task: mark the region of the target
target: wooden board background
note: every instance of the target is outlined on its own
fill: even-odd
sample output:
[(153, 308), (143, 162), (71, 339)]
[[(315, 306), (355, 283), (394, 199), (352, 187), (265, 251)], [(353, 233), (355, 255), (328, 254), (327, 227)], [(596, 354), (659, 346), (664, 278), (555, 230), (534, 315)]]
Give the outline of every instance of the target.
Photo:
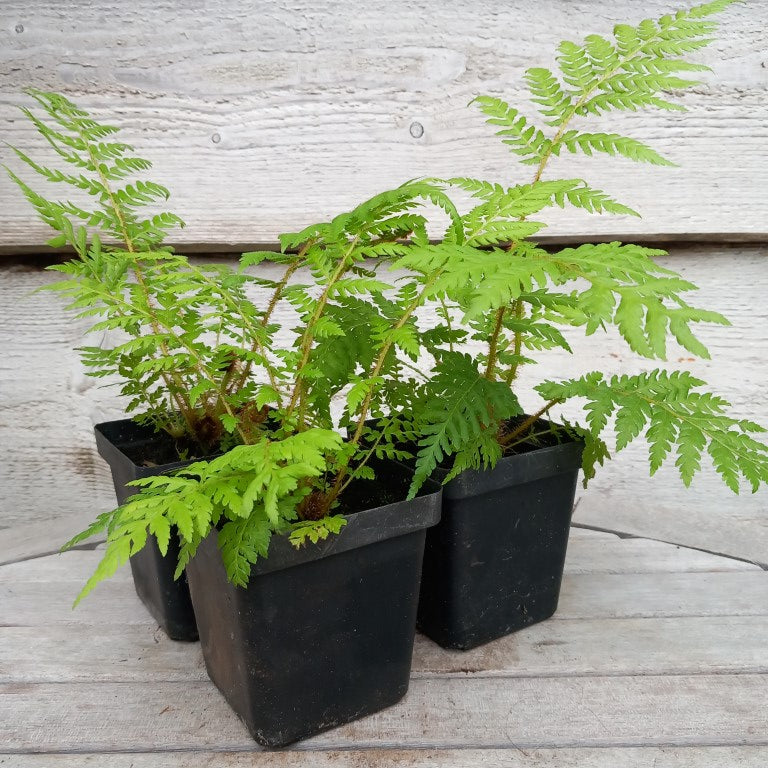
[[(522, 99), (522, 73), (527, 66), (551, 65), (557, 42), (595, 32), (608, 34), (616, 22), (637, 22), (645, 16), (656, 17), (680, 4), (670, 0), (565, 3), (554, 0), (469, 1), (411, 0), (361, 4), (352, 0), (238, 3), (224, 0), (186, 2), (182, 13), (174, 0), (68, 2), (65, 6), (55, 0), (4, 0), (0, 9), (0, 131), (4, 140), (36, 153), (42, 144), (15, 108), (26, 101), (21, 89), (30, 86), (63, 91), (101, 118), (124, 128), (125, 137), (156, 163), (155, 178), (173, 189), (173, 206), (189, 224), (175, 239), (184, 246), (224, 250), (275, 240), (277, 234), (336, 213), (378, 190), (421, 175), (484, 175), (501, 180), (527, 180), (529, 172), (517, 167), (468, 103), (480, 91), (502, 95), (515, 104)], [(768, 3), (760, 1), (730, 8), (719, 42), (695, 56), (716, 70), (684, 98), (688, 113), (612, 115), (599, 121), (596, 129), (624, 132), (649, 142), (681, 166), (674, 169), (640, 167), (623, 160), (570, 158), (556, 165), (557, 174), (583, 176), (642, 211), (645, 219), (588, 217), (572, 210), (555, 215), (551, 235), (633, 235), (647, 238), (764, 239), (768, 233), (768, 199), (764, 194), (768, 124), (768, 73), (765, 50)], [(10, 183), (0, 179), (0, 252), (35, 252), (48, 234)]]
[[(121, 404), (113, 389), (99, 387), (100, 382), (85, 376), (74, 349), (82, 342), (83, 324), (71, 321), (55, 295), (31, 292), (57, 276), (23, 260), (0, 265), (0, 442), (5, 451), (0, 467), (0, 563), (52, 551), (114, 501), (108, 470), (95, 451), (91, 426), (98, 421), (122, 417)], [(690, 490), (683, 487), (671, 466), (650, 479), (644, 444), (632, 445), (601, 471), (586, 491), (579, 486), (576, 522), (730, 554), (763, 564), (768, 564), (768, 492), (733, 496), (710, 469), (699, 476)], [(686, 352), (671, 349), (670, 364), (692, 372), (733, 403), (734, 411), (768, 425), (768, 335), (765, 330), (768, 325), (768, 263), (766, 247), (676, 248), (663, 262), (702, 288), (691, 302), (723, 312), (732, 322), (731, 328), (701, 326), (700, 335), (712, 352), (712, 361), (694, 361)], [(523, 368), (519, 389), (524, 405), (533, 410), (540, 404), (529, 390), (540, 378), (577, 376), (589, 370), (629, 373), (655, 367), (654, 361), (638, 360), (615, 334), (582, 338), (576, 333), (569, 336), (575, 354), (548, 353), (539, 366)], [(277, 317), (285, 329), (293, 326), (290, 317)]]

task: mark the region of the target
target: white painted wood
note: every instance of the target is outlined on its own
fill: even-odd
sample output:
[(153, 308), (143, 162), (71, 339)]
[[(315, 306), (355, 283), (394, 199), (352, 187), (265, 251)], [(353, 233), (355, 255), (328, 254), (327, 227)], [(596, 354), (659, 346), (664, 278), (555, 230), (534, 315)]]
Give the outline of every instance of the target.
[[(444, 651), (420, 635), (416, 641), (411, 689), (405, 701), (385, 711), (298, 744), (290, 751), (262, 754), (205, 675), (199, 644), (169, 642), (136, 599), (127, 571), (99, 589), (74, 613), (63, 603), (99, 552), (79, 551), (0, 566), (0, 764), (25, 768), (101, 765), (172, 768), (183, 766), (302, 765), (448, 766), (473, 765), (563, 768), (623, 766), (761, 766), (768, 752), (768, 712), (765, 683), (768, 672), (768, 573), (758, 569), (729, 572), (688, 570), (700, 553), (650, 541), (627, 558), (632, 570), (644, 559), (660, 570), (654, 573), (606, 573), (629, 541), (583, 530), (571, 544), (584, 555), (593, 543), (594, 573), (569, 573), (556, 618), (467, 653)], [(664, 572), (677, 563), (683, 572)]]
[[(83, 325), (68, 319), (55, 296), (30, 292), (56, 277), (32, 266), (0, 268), (0, 444), (10, 447), (0, 467), (0, 562), (53, 551), (72, 533), (115, 502), (108, 472), (93, 448), (92, 423), (122, 416), (114, 390), (100, 388), (84, 374), (72, 348), (80, 344)], [(579, 489), (575, 520), (765, 562), (768, 558), (768, 494), (733, 496), (709, 469), (697, 478), (692, 489), (685, 490), (673, 470), (664, 469), (649, 479), (644, 446), (632, 446), (601, 470), (586, 492)], [(768, 401), (765, 397), (765, 362), (768, 357), (768, 306), (764, 300), (768, 277), (766, 248), (700, 248), (676, 248), (664, 262), (701, 287), (696, 304), (724, 312), (732, 321), (732, 328), (702, 327), (699, 334), (712, 351), (713, 361), (692, 361), (688, 354), (672, 350), (671, 363), (695, 373), (732, 402), (736, 413), (768, 424)], [(638, 362), (615, 335), (581, 338), (571, 333), (574, 355), (547, 354), (542, 365), (521, 370), (520, 393), (525, 406), (536, 409), (539, 402), (529, 391), (539, 378), (577, 376), (593, 368), (613, 372), (633, 372), (653, 367), (653, 361)], [(1, 530), (22, 521), (36, 526), (27, 531)], [(287, 316), (280, 317), (286, 327), (291, 327)]]
[(259, 768), (358, 768), (363, 766), (374, 768), (465, 768), (469, 766), (487, 768), (637, 768), (758, 768), (764, 768), (768, 755), (768, 747), (684, 747), (572, 749), (475, 749), (447, 750), (424, 749), (414, 750), (389, 749), (299, 752), (291, 749), (263, 753), (206, 751), (141, 754), (90, 754), (0, 755), (0, 765), (19, 768), (109, 768)]
[(646, 539), (619, 539), (612, 541), (600, 538), (574, 538), (569, 543), (566, 562), (566, 572), (570, 574), (583, 573), (635, 573), (672, 572), (696, 572), (760, 570), (756, 565), (695, 550)]
[[(705, 746), (768, 745), (768, 713), (764, 675), (714, 675), (696, 676), (538, 678), (462, 680), (460, 687), (454, 679), (414, 680), (406, 697), (401, 704), (300, 743), (302, 749), (326, 749), (350, 747), (490, 747)], [(17, 683), (0, 685), (0, 722), (4, 723), (5, 751), (70, 751), (99, 751), (254, 748), (248, 733), (211, 683), (186, 682), (137, 684), (39, 684)]]
[[(40, 144), (14, 107), (25, 102), (21, 90), (28, 85), (64, 91), (103, 120), (123, 126), (125, 137), (156, 163), (155, 177), (173, 189), (173, 206), (189, 224), (175, 239), (180, 243), (222, 247), (275, 240), (276, 235), (342, 211), (366, 196), (420, 175), (486, 175), (503, 180), (527, 180), (530, 171), (515, 167), (505, 150), (466, 102), (483, 91), (521, 103), (524, 68), (551, 64), (559, 40), (609, 32), (614, 24), (659, 16), (675, 5), (668, 0), (649, 0), (641, 7), (629, 0), (605, 4), (517, 1), (502, 3), (403, 0), (362, 7), (350, 0), (237, 4), (223, 0), (193, 4), (194, 25), (171, 2), (142, 0), (127, 5), (111, 0), (69, 3), (65, 14), (55, 0), (5, 0), (0, 11), (0, 122), (5, 139), (37, 154)], [(569, 210), (554, 217), (552, 234), (766, 237), (768, 210), (762, 186), (767, 117), (763, 30), (768, 22), (768, 5), (759, 2), (730, 9), (718, 43), (695, 57), (716, 69), (695, 91), (683, 97), (688, 113), (612, 115), (591, 124), (591, 129), (625, 132), (650, 143), (681, 166), (676, 169), (630, 166), (622, 160), (559, 160), (557, 174), (585, 176), (643, 212), (644, 220), (588, 217)], [(48, 235), (9, 183), (0, 183), (0, 246), (7, 252), (42, 244)]]
[(768, 580), (764, 571), (744, 573), (614, 574), (588, 574), (568, 576), (564, 578), (558, 610), (554, 618), (563, 620), (577, 618), (633, 618), (689, 616), (763, 615), (768, 607)]
[[(721, 557), (675, 545), (640, 539), (623, 539), (611, 534), (572, 528), (565, 568), (566, 574), (612, 573), (760, 571), (758, 566), (730, 558)], [(103, 545), (97, 549), (86, 551), (78, 550), (20, 561), (0, 567), (0, 584), (13, 584), (23, 582), (60, 583), (64, 582), (83, 583), (90, 575), (103, 555)], [(112, 578), (122, 581), (130, 580), (130, 568), (123, 568)]]
[[(559, 608), (552, 621), (591, 618), (650, 618), (698, 616), (765, 616), (768, 609), (768, 574), (762, 571), (721, 573), (583, 574), (568, 576), (564, 579)], [(70, 607), (81, 587), (81, 582), (14, 582), (0, 584), (0, 603), (3, 607), (3, 621), (22, 626), (46, 626), (52, 623), (146, 624), (152, 621), (135, 594), (130, 580), (123, 578), (102, 583), (73, 611)]]
[[(103, 548), (93, 550), (74, 550), (42, 557), (22, 560), (4, 565), (0, 569), (0, 583), (15, 584), (24, 582), (55, 583), (71, 582), (77, 585), (84, 582), (90, 575), (103, 555)], [(130, 582), (131, 578), (130, 566), (118, 570), (109, 582)]]
[[(742, 616), (651, 619), (592, 619), (546, 622), (469, 652), (446, 651), (421, 634), (416, 637), (412, 678), (459, 676), (508, 678), (634, 675), (692, 675), (722, 673), (768, 673), (768, 616)], [(39, 626), (0, 626), (0, 682), (50, 683), (69, 682), (175, 682), (207, 680), (199, 643), (183, 643), (171, 641), (149, 621), (143, 624), (103, 625), (97, 623), (54, 624), (42, 632)]]
[(0, 565), (22, 561), (26, 558), (36, 558), (43, 555), (57, 554), (62, 544), (87, 527), (93, 520), (93, 513), (85, 508), (60, 518), (11, 528), (0, 528)]
[(423, 636), (417, 636), (414, 657), (414, 677), (438, 677), (464, 674), (472, 678), (617, 676), (626, 675), (690, 675), (722, 673), (768, 673), (768, 652), (762, 627), (766, 626), (766, 617), (730, 617), (694, 617), (552, 621), (544, 622), (471, 651), (447, 651)]
[[(768, 492), (764, 489), (752, 496), (747, 488), (739, 497), (733, 495), (707, 464), (688, 490), (682, 484), (673, 465), (666, 466), (653, 477), (649, 477), (646, 445), (639, 440), (603, 467), (585, 491), (579, 484), (574, 521), (743, 557), (764, 564), (768, 563)], [(765, 246), (753, 250), (731, 249), (672, 249), (672, 255), (662, 261), (701, 288), (690, 300), (693, 304), (722, 312), (733, 324), (729, 327), (701, 326), (697, 333), (709, 348), (712, 360), (694, 360), (686, 351), (671, 347), (668, 367), (686, 370), (705, 381), (710, 389), (731, 401), (734, 413), (768, 425), (768, 401), (765, 397), (768, 353), (768, 305), (763, 298), (768, 282), (768, 263)], [(529, 410), (537, 408), (541, 402), (527, 393), (542, 378), (575, 378), (591, 370), (630, 374), (665, 366), (655, 361), (638, 359), (614, 333), (583, 338), (568, 334), (575, 354), (548, 352), (539, 366), (523, 367), (518, 383), (523, 402)], [(579, 409), (572, 407), (562, 410), (572, 417), (582, 417)]]

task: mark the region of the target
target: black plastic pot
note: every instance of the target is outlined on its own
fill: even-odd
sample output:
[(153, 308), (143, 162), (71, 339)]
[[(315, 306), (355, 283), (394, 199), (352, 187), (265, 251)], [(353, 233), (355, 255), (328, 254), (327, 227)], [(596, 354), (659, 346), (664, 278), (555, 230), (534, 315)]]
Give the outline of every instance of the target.
[(187, 569), (208, 675), (259, 743), (270, 747), (283, 746), (372, 713), (398, 702), (408, 689), (426, 527), (436, 524), (440, 515), (440, 487), (431, 482), (414, 501), (404, 501), (411, 474), (406, 468), (393, 462), (385, 479), (353, 484), (345, 491), (341, 511), (349, 520), (339, 535), (297, 550), (283, 537), (273, 537), (268, 557), (254, 565), (247, 589), (232, 586), (227, 580), (214, 533), (204, 541)]
[[(557, 609), (577, 480), (583, 446), (580, 442), (570, 441), (527, 450), (501, 459), (491, 471), (466, 471), (444, 486), (441, 522), (427, 533), (417, 625), (420, 630), (445, 648), (470, 649), (550, 617)], [(437, 470), (435, 479), (443, 480), (448, 470)]]
[[(163, 557), (154, 536), (150, 535), (144, 548), (129, 559), (136, 592), (153, 617), (172, 640), (193, 641), (199, 638), (185, 574), (177, 580), (173, 578), (178, 558), (179, 543), (177, 535), (172, 535), (167, 554)], [(118, 505), (139, 489), (125, 485), (128, 481), (161, 474), (190, 465), (191, 461), (184, 462), (168, 460), (175, 455), (173, 441), (149, 427), (139, 425), (129, 419), (97, 424), (94, 429), (98, 451), (109, 465), (112, 473)]]

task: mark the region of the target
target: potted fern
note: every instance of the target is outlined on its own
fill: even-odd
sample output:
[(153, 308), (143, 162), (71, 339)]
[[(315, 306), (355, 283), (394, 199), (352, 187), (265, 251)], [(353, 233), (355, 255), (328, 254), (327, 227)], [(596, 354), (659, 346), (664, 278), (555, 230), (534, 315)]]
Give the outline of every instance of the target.
[[(168, 231), (184, 222), (172, 212), (145, 213), (151, 203), (168, 198), (168, 189), (141, 177), (152, 165), (135, 154), (130, 146), (115, 139), (116, 128), (98, 123), (63, 96), (32, 89), (28, 91), (41, 114), (23, 106), (22, 111), (69, 172), (41, 164), (15, 147), (16, 156), (42, 179), (72, 189), (75, 201), (58, 202), (42, 196), (10, 169), (6, 169), (45, 223), (58, 232), (49, 245), (74, 249), (77, 258), (51, 267), (67, 278), (49, 286), (67, 298), (78, 317), (97, 318), (90, 331), (102, 337), (101, 344), (80, 349), (86, 372), (93, 377), (120, 376), (119, 391), (126, 399), (126, 410), (137, 417), (95, 426), (97, 448), (111, 467), (118, 503), (122, 504), (136, 489), (126, 483), (182, 466), (186, 460), (215, 452), (226, 433), (223, 422), (246, 403), (230, 396), (234, 348), (226, 338), (213, 346), (204, 340), (215, 326), (216, 318), (203, 316), (199, 307), (212, 303), (227, 322), (232, 314), (210, 276), (191, 267), (186, 260), (162, 245)], [(175, 537), (169, 538), (170, 557), (163, 557), (152, 534), (145, 547), (130, 560), (138, 595), (169, 636), (179, 640), (197, 640), (197, 632), (185, 577), (173, 581), (178, 544)]]
[[(581, 126), (589, 117), (613, 111), (648, 108), (681, 109), (665, 92), (695, 85), (684, 74), (708, 68), (685, 60), (684, 55), (707, 44), (717, 25), (709, 18), (729, 6), (731, 0), (718, 0), (638, 25), (617, 25), (613, 41), (591, 34), (582, 45), (566, 42), (559, 46), (559, 74), (537, 67), (526, 72), (531, 98), (546, 122), (543, 128), (500, 99), (484, 96), (474, 100), (512, 152), (532, 170), (530, 182), (507, 187), (480, 179), (456, 178), (449, 182), (476, 200), (441, 246), (424, 253), (402, 250), (393, 263), (417, 276), (411, 290), (438, 301), (438, 335), (452, 336), (451, 346), (435, 349), (435, 370), (411, 401), (411, 448), (415, 456), (414, 491), (428, 476), (445, 482), (442, 522), (428, 532), (417, 626), (444, 647), (467, 649), (549, 617), (557, 607), (578, 470), (583, 465), (585, 484), (609, 455), (602, 435), (614, 415), (617, 452), (643, 434), (648, 441), (651, 474), (673, 453), (684, 484), (690, 484), (705, 451), (728, 486), (738, 492), (741, 477), (755, 489), (768, 479), (768, 449), (752, 435), (765, 430), (753, 423), (728, 416), (726, 401), (701, 389), (703, 383), (684, 371), (656, 370), (633, 376), (607, 376), (597, 371), (569, 381), (544, 381), (534, 389), (544, 402), (533, 413), (525, 414), (515, 391), (520, 367), (534, 364), (539, 352), (555, 348), (571, 351), (566, 334), (578, 330), (589, 335), (614, 325), (633, 352), (646, 358), (666, 360), (667, 341), (673, 340), (697, 357), (709, 355), (690, 327), (699, 322), (728, 324), (722, 315), (690, 306), (684, 295), (696, 287), (654, 260), (665, 252), (618, 242), (546, 250), (534, 241), (544, 223), (530, 219), (548, 208), (571, 205), (591, 213), (631, 214), (635, 212), (579, 179), (544, 179), (551, 160), (562, 153), (605, 153), (658, 165), (672, 164), (642, 142), (614, 134), (586, 132)], [(586, 418), (578, 423), (549, 415), (570, 402), (582, 404)]]
[[(427, 485), (417, 498), (407, 499), (411, 473), (398, 464), (397, 427), (385, 423), (371, 445), (361, 443), (367, 419), (396, 409), (402, 388), (403, 353), (414, 357), (414, 297), (377, 278), (364, 261), (381, 257), (412, 232), (419, 244), (426, 242), (426, 219), (417, 211), (425, 199), (456, 212), (438, 185), (416, 181), (379, 195), (332, 220), (283, 237), (281, 253), (245, 253), (237, 270), (218, 264), (197, 267), (161, 244), (166, 232), (181, 220), (168, 213), (141, 216), (145, 205), (168, 194), (157, 183), (125, 180), (149, 168), (126, 144), (108, 139), (115, 132), (57, 94), (29, 91), (47, 118), (24, 111), (57, 154), (78, 171), (71, 174), (43, 165), (16, 149), (18, 159), (47, 180), (87, 192), (93, 205), (49, 201), (11, 171), (11, 175), (44, 220), (59, 232), (52, 245), (73, 247), (78, 257), (54, 268), (67, 277), (53, 286), (82, 317), (98, 317), (92, 331), (114, 335), (82, 350), (83, 363), (93, 376), (115, 376), (135, 418), (96, 426), (97, 444), (112, 466), (120, 507), (102, 515), (67, 547), (106, 530), (105, 556), (77, 600), (130, 559), (139, 594), (171, 636), (192, 639), (199, 629), (208, 673), (261, 744), (283, 745), (396, 702), (407, 691), (425, 530), (440, 517), (440, 487)], [(280, 302), (290, 305), (300, 320), (283, 344), (272, 319)], [(284, 269), (280, 280), (269, 281), (249, 271), (266, 258)], [(331, 418), (331, 400), (343, 391), (346, 405), (340, 420)], [(266, 294), (262, 306), (245, 295), (252, 285)], [(291, 280), (297, 273), (311, 276), (309, 285)], [(188, 569), (191, 597), (180, 580)], [(351, 436), (342, 440), (340, 427), (351, 428)]]

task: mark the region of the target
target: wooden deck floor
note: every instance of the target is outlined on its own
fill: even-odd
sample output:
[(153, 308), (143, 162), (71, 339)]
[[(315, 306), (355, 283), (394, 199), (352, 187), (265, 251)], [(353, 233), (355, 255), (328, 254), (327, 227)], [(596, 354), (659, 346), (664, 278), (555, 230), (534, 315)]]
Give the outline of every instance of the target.
[(447, 652), (418, 635), (410, 691), (404, 701), (388, 710), (278, 752), (261, 751), (206, 677), (199, 645), (170, 642), (158, 629), (136, 597), (127, 570), (100, 588), (74, 613), (69, 607), (74, 594), (100, 554), (90, 550), (30, 559), (0, 567), (0, 765), (24, 768), (73, 768), (83, 766), (130, 768), (195, 768), (199, 766), (439, 767), (630, 768), (637, 766), (680, 768), (766, 768), (768, 761), (768, 572), (750, 563), (659, 542), (573, 528), (561, 606), (554, 619), (471, 652)]

